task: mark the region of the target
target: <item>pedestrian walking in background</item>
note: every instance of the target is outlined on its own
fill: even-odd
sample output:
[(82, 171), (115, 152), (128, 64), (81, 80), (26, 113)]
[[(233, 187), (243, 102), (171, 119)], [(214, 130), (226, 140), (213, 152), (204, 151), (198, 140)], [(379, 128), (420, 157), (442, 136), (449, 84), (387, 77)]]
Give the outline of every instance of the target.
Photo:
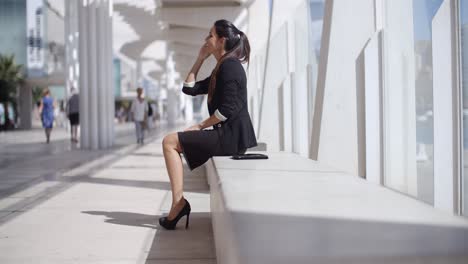
[(39, 112), (41, 116), (42, 125), (45, 130), (46, 138), (46, 143), (49, 143), (54, 121), (54, 110), (55, 104), (54, 100), (51, 96), (50, 91), (49, 89), (45, 89), (43, 93), (43, 96), (40, 102), (39, 111)]
[(79, 96), (76, 90), (77, 89), (72, 88), (71, 91), (71, 96), (68, 100), (66, 108), (67, 115), (70, 122), (71, 130), (71, 141), (76, 143), (77, 141), (78, 143), (78, 138), (77, 134), (79, 123)]
[(137, 142), (137, 143), (142, 144), (144, 143), (144, 130), (146, 126), (147, 119), (148, 113), (148, 105), (146, 101), (143, 96), (143, 89), (139, 87), (138, 89), (137, 87), (137, 98), (133, 100), (131, 108), (131, 111), (132, 117), (135, 123)]

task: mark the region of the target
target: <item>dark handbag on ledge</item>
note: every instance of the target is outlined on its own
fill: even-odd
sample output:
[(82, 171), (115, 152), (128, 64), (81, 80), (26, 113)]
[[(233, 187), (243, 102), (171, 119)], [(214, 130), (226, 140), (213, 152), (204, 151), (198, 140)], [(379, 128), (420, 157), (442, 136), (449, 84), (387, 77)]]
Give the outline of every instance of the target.
[(268, 156), (264, 154), (254, 153), (249, 153), (247, 154), (242, 154), (234, 155), (233, 154), (232, 159), (237, 160), (257, 159), (268, 159)]

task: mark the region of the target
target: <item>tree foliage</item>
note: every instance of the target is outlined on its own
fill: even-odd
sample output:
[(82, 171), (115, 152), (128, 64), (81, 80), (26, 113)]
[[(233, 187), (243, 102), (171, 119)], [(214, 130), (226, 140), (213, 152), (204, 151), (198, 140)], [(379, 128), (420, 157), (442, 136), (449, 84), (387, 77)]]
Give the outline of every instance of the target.
[(23, 82), (22, 69), (23, 66), (15, 64), (14, 55), (9, 56), (0, 54), (0, 102), (14, 102), (16, 95), (16, 90), (19, 84)]

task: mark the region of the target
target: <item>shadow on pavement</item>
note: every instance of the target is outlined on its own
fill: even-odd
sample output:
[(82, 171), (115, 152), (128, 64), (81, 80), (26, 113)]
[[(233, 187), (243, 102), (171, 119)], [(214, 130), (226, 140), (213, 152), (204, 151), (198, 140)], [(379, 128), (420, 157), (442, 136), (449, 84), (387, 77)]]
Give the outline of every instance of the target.
[(188, 229), (185, 229), (185, 224), (186, 218), (184, 217), (180, 220), (175, 230), (166, 230), (158, 225), (158, 220), (161, 215), (150, 215), (130, 212), (108, 211), (82, 211), (82, 213), (99, 216), (106, 216), (104, 222), (112, 224), (148, 228), (157, 230), (153, 239), (150, 249), (147, 253), (146, 263), (150, 264), (155, 263), (216, 263), (216, 260), (210, 213), (204, 213), (194, 212), (190, 214), (190, 224)]
[(110, 211), (82, 211), (82, 213), (93, 215), (101, 216), (105, 216), (106, 218), (104, 222), (113, 224), (131, 226), (150, 228), (156, 229), (160, 227), (157, 223), (160, 216), (156, 215), (149, 215), (137, 213), (128, 212)]

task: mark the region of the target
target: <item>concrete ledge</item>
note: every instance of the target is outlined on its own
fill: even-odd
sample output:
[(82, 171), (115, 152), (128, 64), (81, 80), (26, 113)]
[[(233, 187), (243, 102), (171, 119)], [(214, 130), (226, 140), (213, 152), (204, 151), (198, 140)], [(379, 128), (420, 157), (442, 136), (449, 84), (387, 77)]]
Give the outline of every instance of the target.
[(386, 188), (369, 183), (363, 179), (342, 173), (319, 163), (290, 153), (267, 153), (271, 159), (238, 161), (225, 157), (215, 157), (207, 163), (207, 173), (210, 186), (212, 219), (218, 264), (237, 263), (247, 264), (252, 263), (437, 263), (468, 263), (468, 220), (436, 210), (431, 206)]

